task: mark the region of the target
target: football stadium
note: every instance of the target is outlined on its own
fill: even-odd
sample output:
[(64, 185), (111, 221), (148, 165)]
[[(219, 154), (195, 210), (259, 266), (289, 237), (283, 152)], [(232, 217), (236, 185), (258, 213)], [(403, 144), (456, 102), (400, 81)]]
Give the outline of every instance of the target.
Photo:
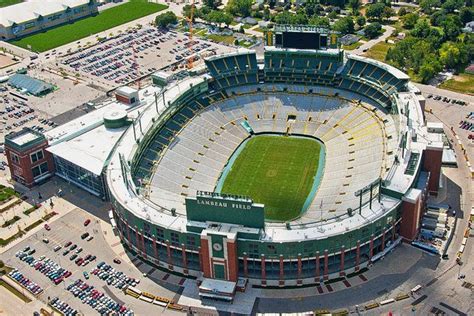
[(338, 48), (336, 35), (322, 29), (307, 27), (276, 26), (274, 31), (266, 34), (266, 44), (263, 55), (251, 50), (240, 50), (227, 54), (208, 57), (203, 68), (197, 69), (187, 78), (166, 86), (150, 105), (140, 113), (121, 138), (110, 158), (105, 176), (119, 234), (124, 244), (142, 259), (169, 271), (203, 279), (207, 286), (202, 295), (220, 295), (218, 282), (249, 282), (257, 286), (292, 286), (317, 283), (357, 273), (388, 253), (402, 240), (413, 240), (425, 197), (438, 189), (441, 145), (429, 137), (424, 120), (424, 99), (405, 73), (381, 62), (349, 54)]

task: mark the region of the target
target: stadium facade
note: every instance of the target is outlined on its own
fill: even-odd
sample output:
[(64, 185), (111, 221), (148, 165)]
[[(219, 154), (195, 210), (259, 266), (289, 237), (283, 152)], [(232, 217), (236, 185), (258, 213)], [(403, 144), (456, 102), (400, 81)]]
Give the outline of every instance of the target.
[[(284, 47), (267, 46), (262, 57), (248, 50), (208, 58), (205, 62), (206, 67), (190, 78), (166, 87), (150, 106), (141, 113), (117, 144), (105, 174), (118, 231), (123, 242), (144, 260), (173, 271), (186, 275), (237, 282), (240, 277), (263, 286), (289, 286), (315, 283), (357, 272), (387, 253), (402, 240), (411, 240), (416, 236), (425, 199), (428, 194), (436, 194), (439, 181), (442, 143), (431, 139), (426, 129), (424, 115), (424, 100), (419, 90), (410, 83), (407, 75), (392, 67), (377, 61), (345, 53), (328, 45), (322, 49), (295, 49)], [(266, 221), (264, 217), (265, 206), (254, 202), (251, 197), (227, 195), (215, 192), (215, 186), (229, 157), (243, 140), (263, 133), (275, 133), (287, 135), (307, 135), (315, 137), (325, 144), (327, 153), (323, 179), (314, 199), (307, 212), (287, 223)]]
[[(426, 196), (438, 193), (443, 143), (426, 129), (424, 114), (424, 98), (403, 72), (377, 61), (346, 53), (338, 48), (335, 35), (308, 28), (300, 30), (312, 43), (310, 48), (300, 48), (298, 28), (275, 27), (275, 34), (265, 34), (267, 45), (262, 56), (249, 49), (207, 58), (204, 67), (194, 70), (186, 79), (176, 82), (158, 80), (165, 88), (149, 87), (136, 92), (122, 89), (117, 92), (116, 99), (85, 115), (45, 133), (41, 149), (48, 155), (48, 176), (53, 173), (97, 196), (111, 201), (114, 217), (113, 223), (124, 244), (142, 259), (171, 271), (208, 280), (236, 282), (243, 279), (262, 286), (290, 286), (316, 283), (358, 272), (391, 251), (401, 240), (412, 241), (419, 231)], [(230, 160), (248, 139), (262, 134), (307, 137), (319, 140), (324, 147), (318, 184), (297, 218), (284, 222), (265, 219), (265, 205), (257, 203), (251, 197), (223, 194), (218, 185), (232, 165)], [(30, 133), (5, 143), (6, 154), (13, 152), (30, 163), (9, 163), (12, 174), (33, 173), (31, 184), (40, 181), (43, 173), (35, 174), (30, 147), (17, 143)]]

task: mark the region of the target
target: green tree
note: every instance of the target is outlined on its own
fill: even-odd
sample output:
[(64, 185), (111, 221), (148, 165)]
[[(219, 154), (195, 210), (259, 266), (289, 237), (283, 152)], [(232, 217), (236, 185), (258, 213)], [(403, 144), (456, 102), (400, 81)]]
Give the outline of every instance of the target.
[(304, 8), (306, 13), (308, 17), (312, 17), (316, 14), (318, 14), (323, 11), (323, 7), (319, 4), (319, 1), (313, 0), (307, 0), (305, 3)]
[(266, 7), (263, 12), (263, 16), (264, 20), (268, 21), (269, 19), (270, 21), (270, 12), (269, 8)]
[(407, 14), (408, 12), (405, 7), (401, 7), (398, 12), (398, 16), (402, 17), (403, 16)]
[(382, 32), (382, 26), (381, 24), (377, 22), (374, 22), (368, 25), (364, 28), (364, 35), (370, 39), (377, 38)]
[(345, 17), (340, 19), (334, 23), (333, 28), (334, 30), (339, 32), (342, 34), (346, 34), (355, 32), (354, 31), (354, 22), (352, 18), (353, 17)]
[(420, 78), (422, 83), (426, 83), (442, 70), (442, 66), (440, 62), (436, 59), (435, 55), (428, 55), (420, 68), (418, 74)]
[[(189, 19), (191, 15), (191, 7), (192, 9), (191, 5), (185, 5), (184, 7), (183, 5), (182, 13), (183, 17), (185, 17)], [(194, 17), (195, 19), (195, 16)]]
[(348, 2), (348, 6), (351, 10), (354, 15), (358, 13), (359, 12), (360, 4), (360, 0), (349, 0)]
[(419, 3), (420, 6), (424, 13), (429, 14), (433, 12), (435, 8), (437, 8), (441, 6), (441, 4), (440, 0), (421, 0)]
[[(433, 61), (437, 61), (436, 50), (430, 42), (424, 39), (416, 38), (409, 35), (407, 38), (396, 43), (393, 47), (389, 49), (386, 56), (386, 60), (390, 62), (399, 68), (407, 70), (411, 69), (415, 74), (419, 74), (422, 65), (428, 60)], [(434, 68), (436, 71), (440, 71), (437, 63)]]
[(450, 13), (442, 23), (441, 25), (446, 39), (451, 40), (455, 40), (458, 35), (461, 34), (463, 25), (458, 15), (451, 14)]
[(366, 23), (366, 18), (363, 16), (358, 16), (356, 19), (356, 24), (360, 27), (364, 26)]
[(195, 9), (194, 15), (197, 17), (204, 19), (207, 19), (207, 16), (212, 10), (213, 9), (207, 6), (202, 6), (201, 8), (197, 9)]
[(155, 24), (160, 27), (166, 27), (171, 24), (176, 24), (178, 21), (177, 16), (172, 12), (171, 11), (158, 15), (155, 19)]
[(226, 7), (227, 12), (231, 14), (232, 15), (239, 15), (243, 17), (246, 17), (250, 15), (251, 11), (251, 7), (253, 3), (253, 0), (229, 0)]
[(366, 12), (366, 17), (370, 20), (381, 20), (383, 17), (384, 10), (386, 6), (385, 5), (384, 3), (376, 3), (368, 6)]
[(291, 21), (291, 24), (298, 25), (307, 25), (308, 23), (308, 19), (306, 15), (302, 12), (298, 12), (297, 14), (293, 14), (290, 21)]
[(216, 0), (203, 0), (203, 4), (208, 7), (212, 9), (216, 9), (217, 7), (220, 3), (220, 1)]
[(468, 59), (468, 52), (464, 43), (445, 42), (441, 47), (439, 51), (439, 56), (440, 62), (448, 68), (455, 69), (460, 69), (467, 63)]
[(447, 12), (449, 13), (453, 13), (455, 10), (459, 10), (464, 4), (464, 1), (462, 0), (446, 0), (442, 5), (441, 7)]
[(432, 26), (441, 26), (442, 22), (443, 23), (446, 18), (446, 14), (444, 10), (438, 10), (430, 15), (430, 22)]
[(320, 27), (329, 28), (330, 26), (330, 22), (328, 18), (324, 17), (320, 17), (316, 15), (309, 19), (309, 24), (312, 25)]
[(393, 16), (395, 15), (395, 11), (391, 7), (385, 6), (383, 11), (382, 14), (382, 19), (388, 19)]
[(214, 23), (220, 27), (222, 23), (223, 23), (228, 26), (232, 21), (232, 16), (222, 11), (217, 10), (213, 10), (207, 14), (206, 18), (208, 22)]
[(408, 13), (401, 18), (402, 22), (404, 28), (409, 29), (413, 29), (418, 20), (418, 14), (414, 13)]
[(465, 24), (469, 22), (474, 20), (474, 8), (470, 7), (464, 7), (460, 9), (460, 11), (459, 16), (462, 23), (463, 24)]
[(282, 12), (276, 16), (275, 21), (278, 24), (291, 24), (291, 21), (293, 14), (287, 11), (284, 11)]
[(328, 14), (327, 18), (328, 16), (328, 18), (333, 20), (337, 18), (338, 16), (337, 12), (335, 10), (333, 11), (332, 11)]
[(420, 38), (424, 38), (428, 36), (431, 27), (427, 19), (418, 19), (411, 32), (410, 33), (412, 36)]

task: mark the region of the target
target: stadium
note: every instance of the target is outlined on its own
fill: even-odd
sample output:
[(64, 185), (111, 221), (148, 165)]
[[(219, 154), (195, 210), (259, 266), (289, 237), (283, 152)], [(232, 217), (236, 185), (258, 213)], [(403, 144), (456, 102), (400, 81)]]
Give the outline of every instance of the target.
[(441, 145), (431, 139), (424, 122), (424, 100), (407, 75), (395, 68), (377, 61), (346, 53), (338, 48), (335, 35), (321, 29), (278, 26), (267, 35), (263, 56), (249, 49), (207, 58), (203, 69), (194, 71), (190, 77), (166, 87), (139, 116), (121, 138), (112, 155), (106, 171), (106, 181), (119, 234), (124, 244), (144, 260), (171, 271), (208, 280), (224, 280), (236, 283), (242, 278), (258, 286), (291, 286), (316, 283), (357, 273), (386, 254), (403, 239), (413, 239), (426, 195), (438, 189)]

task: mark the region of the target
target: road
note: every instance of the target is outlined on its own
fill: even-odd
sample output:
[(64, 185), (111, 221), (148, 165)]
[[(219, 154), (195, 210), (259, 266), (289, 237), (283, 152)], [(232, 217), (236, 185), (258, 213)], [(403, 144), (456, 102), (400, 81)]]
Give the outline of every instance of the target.
[(365, 43), (358, 48), (351, 51), (351, 53), (358, 55), (359, 55), (363, 54), (364, 50), (368, 50), (369, 49), (378, 43), (381, 42), (385, 41), (392, 33), (392, 32), (396, 29), (391, 26), (387, 25), (384, 25), (385, 31), (381, 36), (375, 39), (373, 39)]

